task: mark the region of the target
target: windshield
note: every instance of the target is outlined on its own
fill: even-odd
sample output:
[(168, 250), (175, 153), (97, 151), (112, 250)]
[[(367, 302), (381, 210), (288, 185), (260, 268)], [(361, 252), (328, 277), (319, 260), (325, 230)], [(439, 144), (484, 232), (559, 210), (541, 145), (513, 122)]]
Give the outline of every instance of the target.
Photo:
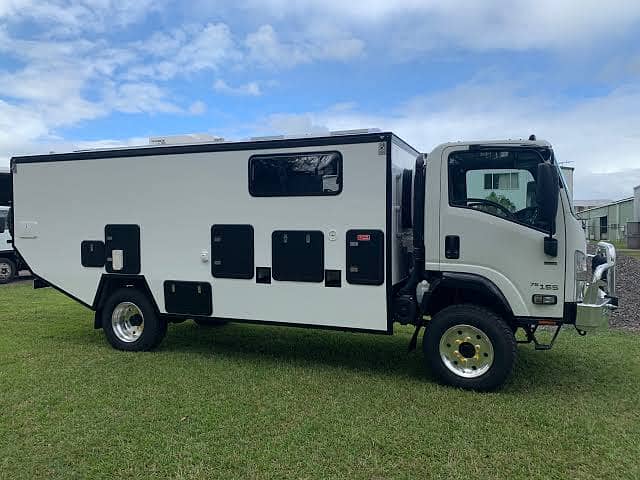
[(564, 191), (569, 205), (570, 211), (574, 218), (577, 218), (577, 215), (574, 209), (572, 198), (572, 194), (567, 185), (566, 179), (563, 171), (556, 161), (556, 166), (558, 170), (562, 188)]

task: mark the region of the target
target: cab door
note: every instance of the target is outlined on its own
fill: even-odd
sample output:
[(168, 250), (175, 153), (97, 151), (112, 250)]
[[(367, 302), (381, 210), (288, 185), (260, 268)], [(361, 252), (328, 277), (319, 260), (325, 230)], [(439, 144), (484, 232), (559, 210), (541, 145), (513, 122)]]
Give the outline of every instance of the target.
[[(474, 274), (492, 282), (503, 293), (516, 317), (561, 318), (563, 314), (565, 260), (565, 234), (563, 210), (559, 207), (555, 225), (555, 237), (558, 241), (558, 254), (554, 257), (545, 254), (543, 244), (551, 226), (544, 223), (537, 213), (536, 194), (537, 165), (543, 159), (541, 149), (498, 145), (471, 149), (467, 146), (448, 147), (443, 150), (441, 177), (440, 244), (439, 252), (441, 270)], [(555, 304), (540, 305), (532, 303), (535, 294), (543, 294), (555, 298)]]

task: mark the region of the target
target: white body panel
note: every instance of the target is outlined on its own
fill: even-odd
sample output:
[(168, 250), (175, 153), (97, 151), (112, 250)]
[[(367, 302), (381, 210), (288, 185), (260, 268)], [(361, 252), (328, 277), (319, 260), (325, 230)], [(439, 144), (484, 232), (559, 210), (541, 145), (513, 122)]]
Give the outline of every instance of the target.
[[(140, 226), (141, 270), (161, 312), (165, 312), (163, 282), (173, 280), (209, 282), (213, 288), (213, 317), (388, 331), (387, 284), (391, 280), (385, 271), (385, 283), (379, 286), (351, 285), (346, 280), (345, 232), (350, 229), (377, 229), (387, 233), (387, 156), (375, 142), (289, 148), (225, 151), (18, 164), (14, 180), (16, 247), (37, 275), (89, 305), (93, 304), (104, 268), (85, 268), (80, 264), (80, 243), (84, 240), (104, 240), (104, 229), (106, 224), (136, 224)], [(257, 284), (256, 280), (212, 278), (211, 264), (201, 258), (211, 247), (211, 228), (212, 224), (251, 224), (254, 229), (255, 266), (271, 267), (271, 235), (274, 230), (321, 230), (324, 234), (325, 269), (342, 270), (342, 288), (327, 288), (323, 284), (272, 280), (272, 284)], [(248, 160), (250, 156), (267, 153), (313, 152), (338, 150), (343, 156), (343, 190), (339, 195), (300, 197), (252, 197), (248, 190)], [(393, 269), (393, 281), (402, 276), (400, 269)], [(406, 163), (407, 155), (403, 150), (401, 161)]]

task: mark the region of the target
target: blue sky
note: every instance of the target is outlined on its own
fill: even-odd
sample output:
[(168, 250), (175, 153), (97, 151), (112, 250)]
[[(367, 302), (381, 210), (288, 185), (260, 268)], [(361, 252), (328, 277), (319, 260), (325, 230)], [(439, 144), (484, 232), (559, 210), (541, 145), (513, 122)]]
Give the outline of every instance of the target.
[(6, 164), (11, 155), (103, 146), (146, 143), (148, 136), (200, 132), (232, 139), (280, 133), (291, 134), (371, 127), (392, 130), (424, 152), (445, 141), (465, 139), (521, 138), (533, 133), (553, 143), (560, 158), (576, 168), (576, 198), (620, 198), (629, 195), (640, 179), (640, 1), (573, 1), (525, 0), (472, 2), (459, 0), (337, 1), (238, 0), (234, 2), (147, 0), (0, 0), (0, 164)]

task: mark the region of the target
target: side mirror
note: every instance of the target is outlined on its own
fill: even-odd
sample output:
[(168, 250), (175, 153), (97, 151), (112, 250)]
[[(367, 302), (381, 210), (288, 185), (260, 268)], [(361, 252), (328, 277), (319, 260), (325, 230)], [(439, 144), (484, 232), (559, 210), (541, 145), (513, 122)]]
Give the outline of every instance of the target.
[(0, 217), (0, 234), (5, 232), (6, 226), (6, 222), (4, 217)]
[(550, 233), (552, 236), (555, 232), (555, 220), (558, 208), (560, 184), (558, 171), (556, 167), (550, 163), (544, 162), (538, 165), (537, 177), (536, 201), (540, 214), (541, 219), (545, 221), (550, 227)]

